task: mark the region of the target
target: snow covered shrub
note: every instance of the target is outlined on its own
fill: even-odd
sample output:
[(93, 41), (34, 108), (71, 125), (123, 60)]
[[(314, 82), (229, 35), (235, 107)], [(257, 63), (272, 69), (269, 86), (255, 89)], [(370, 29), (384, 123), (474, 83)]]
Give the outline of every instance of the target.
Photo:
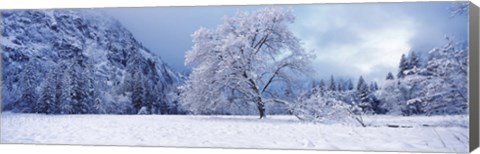
[(141, 107), (141, 108), (138, 112), (137, 114), (139, 115), (143, 115), (150, 114), (147, 107), (145, 106)]
[(406, 107), (403, 102), (405, 101), (404, 98), (400, 92), (398, 85), (399, 85), (397, 80), (386, 80), (382, 87), (382, 89), (378, 92), (381, 100), (384, 102), (382, 105), (383, 108), (387, 109), (389, 114), (394, 115), (401, 115), (402, 113), (402, 109), (403, 111)]
[(128, 96), (118, 95), (113, 95), (109, 93), (104, 93), (102, 97), (95, 99), (94, 104), (94, 108), (96, 113), (101, 114), (127, 114), (132, 112), (132, 108), (131, 102)]
[(331, 97), (335, 93), (327, 93), (324, 95), (312, 95), (314, 96), (300, 98), (298, 102), (292, 105), (291, 108), (292, 113), (299, 119), (305, 121), (309, 121), (323, 123), (337, 123), (350, 124), (357, 123), (364, 127), (365, 125), (363, 122), (361, 109), (357, 106), (348, 104), (338, 99)]

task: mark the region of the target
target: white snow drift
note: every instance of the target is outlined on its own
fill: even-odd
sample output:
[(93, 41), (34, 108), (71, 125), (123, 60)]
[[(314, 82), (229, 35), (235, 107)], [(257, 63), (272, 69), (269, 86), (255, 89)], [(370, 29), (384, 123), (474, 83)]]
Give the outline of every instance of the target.
[(377, 116), (364, 117), (368, 127), (354, 126), (339, 124), (326, 124), (302, 122), (291, 116), (270, 116), (265, 119), (259, 120), (257, 116), (201, 116), (147, 115), (48, 115), (3, 113), (1, 119), (1, 143), (69, 144), (102, 145), (168, 146), (187, 147), (219, 147), (242, 148), (268, 148), (291, 149), (364, 150), (399, 151), (461, 152), (468, 152), (468, 116), (461, 116), (409, 117)]

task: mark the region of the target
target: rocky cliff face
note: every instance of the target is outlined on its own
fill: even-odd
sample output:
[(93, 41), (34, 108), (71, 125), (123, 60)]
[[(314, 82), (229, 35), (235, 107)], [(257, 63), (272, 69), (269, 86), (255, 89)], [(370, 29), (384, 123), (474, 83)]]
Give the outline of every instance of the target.
[[(172, 113), (178, 111), (175, 88), (181, 81), (180, 75), (174, 71), (157, 56), (141, 45), (118, 21), (103, 14), (92, 10), (15, 10), (15, 11), (1, 11), (2, 19), (0, 25), (1, 33), (2, 67), (2, 105), (4, 110), (11, 110), (19, 112), (75, 113), (135, 113), (142, 108), (148, 109), (149, 113)], [(71, 109), (75, 110), (87, 110), (84, 112), (62, 112), (63, 103), (75, 107), (75, 99), (86, 104), (86, 109)], [(42, 105), (52, 106), (47, 112), (37, 108)], [(41, 100), (45, 95), (52, 95), (52, 101)], [(48, 85), (55, 85), (50, 93), (45, 90)], [(75, 91), (76, 86), (82, 87), (77, 89), (78, 93), (68, 91)], [(134, 100), (136, 94), (140, 99)], [(135, 89), (141, 90), (140, 94)]]

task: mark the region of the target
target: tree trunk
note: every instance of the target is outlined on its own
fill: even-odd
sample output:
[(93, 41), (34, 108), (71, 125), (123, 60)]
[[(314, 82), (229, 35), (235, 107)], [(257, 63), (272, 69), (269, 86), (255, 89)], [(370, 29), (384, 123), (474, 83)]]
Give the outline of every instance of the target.
[(257, 107), (259, 111), (260, 116), (259, 118), (261, 119), (266, 117), (265, 110), (265, 105), (261, 98), (262, 97), (257, 97), (256, 100)]

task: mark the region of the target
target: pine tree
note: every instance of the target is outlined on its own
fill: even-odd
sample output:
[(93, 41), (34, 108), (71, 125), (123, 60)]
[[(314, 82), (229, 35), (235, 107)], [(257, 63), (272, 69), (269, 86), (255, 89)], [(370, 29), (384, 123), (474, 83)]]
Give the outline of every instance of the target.
[(397, 75), (397, 79), (398, 77), (399, 79), (404, 77), (405, 76), (404, 72), (405, 74), (405, 70), (407, 70), (409, 65), (408, 63), (408, 59), (407, 61), (405, 54), (402, 54), (399, 66), (399, 71)]
[(328, 90), (331, 91), (336, 91), (337, 90), (335, 82), (333, 75), (332, 75), (329, 82), (329, 86)]
[(54, 82), (55, 82), (54, 78), (53, 71), (48, 71), (46, 77), (44, 80), (41, 85), (41, 90), (39, 98), (35, 107), (35, 112), (37, 113), (41, 113), (54, 114), (56, 110), (55, 101), (55, 86)]
[(85, 114), (90, 112), (90, 102), (89, 104), (90, 95), (89, 97), (90, 92), (88, 76), (83, 73), (85, 73), (84, 69), (79, 63), (75, 63), (71, 70), (70, 69), (69, 73), (74, 75), (71, 76), (72, 79), (69, 85), (70, 85), (72, 89), (71, 96), (73, 111), (74, 114)]
[[(315, 94), (319, 92), (319, 90), (318, 83), (316, 81), (312, 81), (311, 88), (311, 94)], [(232, 92), (233, 94), (233, 89)]]
[(72, 74), (65, 70), (62, 76), (62, 83), (61, 81), (62, 88), (60, 89), (61, 91), (60, 102), (58, 102), (60, 107), (59, 108), (59, 113), (62, 114), (71, 114), (75, 113), (73, 109), (73, 105), (72, 96), (73, 94), (72, 87), (70, 86), (73, 81), (72, 80)]
[[(158, 114), (165, 114), (169, 113), (168, 105), (167, 104), (167, 100), (163, 98), (165, 98), (167, 97), (165, 93), (162, 91), (164, 91), (163, 86), (161, 83), (158, 83), (155, 88), (154, 90), (155, 90), (157, 94), (156, 93), (155, 103), (154, 105), (157, 111), (155, 112)], [(176, 113), (176, 107), (174, 112), (172, 109), (173, 113)]]
[(153, 114), (155, 109), (155, 104), (154, 106), (155, 102), (156, 104), (157, 96), (161, 94), (159, 94), (155, 93), (158, 91), (155, 90), (156, 86), (156, 85), (151, 82), (151, 80), (145, 80), (144, 84), (145, 90), (145, 98), (144, 105), (145, 107), (146, 105), (148, 114)]
[(87, 112), (85, 113), (95, 113), (95, 111), (93, 108), (96, 98), (102, 96), (96, 95), (95, 94), (95, 81), (99, 79), (95, 78), (95, 74), (94, 65), (92, 61), (88, 60), (86, 60), (85, 67), (83, 67), (84, 76), (83, 77), (84, 84), (82, 87), (85, 97), (84, 99), (83, 97), (84, 105), (88, 106), (87, 107)]
[(357, 85), (357, 91), (356, 91), (359, 102), (358, 103), (358, 107), (360, 107), (364, 113), (370, 112), (372, 107), (370, 103), (370, 92), (368, 84), (365, 81), (362, 76), (360, 76)]
[(415, 51), (411, 51), (409, 61), (409, 67), (408, 65), (407, 69), (420, 68), (421, 64), (420, 66), (420, 61), (418, 56), (417, 55)]
[(371, 103), (369, 98), (370, 92), (367, 84), (361, 84), (358, 89), (357, 93), (360, 101), (359, 106), (362, 110), (365, 113), (370, 112), (371, 108), (372, 107), (370, 103)]
[(394, 80), (395, 79), (392, 73), (390, 72), (389, 72), (386, 77), (386, 80)]
[(376, 91), (375, 85), (374, 82), (371, 82), (370, 85), (369, 89), (371, 90), (369, 91), (373, 91), (371, 92)]
[(51, 104), (55, 107), (51, 107), (53, 113), (57, 114), (61, 113), (62, 96), (64, 95), (63, 92), (64, 76), (64, 71), (66, 68), (66, 66), (62, 63), (58, 66), (54, 67), (53, 71), (54, 77), (54, 83), (53, 83), (55, 87), (53, 88), (55, 89), (54, 104)]
[(31, 59), (25, 64), (24, 68), (25, 67), (23, 72), (21, 76), (22, 81), (20, 83), (20, 87), (22, 87), (22, 91), (23, 93), (19, 101), (16, 102), (14, 107), (14, 111), (22, 113), (30, 113), (34, 112), (35, 105), (37, 100), (37, 96), (36, 87), (37, 87), (35, 77), (36, 79), (36, 74), (35, 70), (34, 61), (35, 60)]
[(370, 95), (370, 101), (372, 102), (370, 102), (373, 113), (378, 114), (384, 114), (388, 111), (385, 108), (381, 107), (381, 102), (373, 93), (371, 94)]
[(134, 74), (134, 79), (133, 90), (131, 98), (132, 98), (132, 104), (135, 110), (134, 111), (135, 113), (139, 111), (144, 106), (145, 96), (145, 91), (143, 75), (141, 72), (138, 72)]
[[(106, 78), (94, 75), (94, 73), (92, 70), (92, 81), (91, 85), (92, 91), (91, 93), (92, 97), (92, 102), (91, 113), (102, 114), (104, 114), (111, 113), (112, 109), (110, 100), (104, 99), (104, 97), (108, 97), (109, 96), (104, 96), (109, 92), (105, 92), (105, 90), (99, 87), (104, 87), (106, 83)], [(120, 111), (120, 107), (118, 107), (119, 112), (123, 112), (124, 111)]]
[(324, 79), (320, 80), (319, 85), (319, 90), (322, 91), (326, 90), (325, 87), (326, 85), (324, 81), (322, 80)]
[(354, 88), (354, 87), (353, 83), (351, 79), (349, 79), (347, 85), (347, 90), (353, 90)]
[(358, 82), (357, 81), (357, 85), (356, 88), (357, 86), (357, 91), (359, 91), (365, 83), (365, 81), (362, 76), (360, 76)]
[(95, 113), (101, 114), (105, 114), (107, 113), (106, 109), (104, 105), (99, 97), (96, 97), (94, 101), (94, 105), (93, 108), (95, 109)]
[(128, 71), (127, 71), (124, 76), (121, 87), (120, 92), (121, 93), (125, 95), (127, 93), (131, 93), (133, 90), (133, 85), (134, 81), (133, 78), (134, 74)]
[(337, 90), (339, 91), (343, 91), (343, 88), (341, 82), (338, 82), (337, 85)]

